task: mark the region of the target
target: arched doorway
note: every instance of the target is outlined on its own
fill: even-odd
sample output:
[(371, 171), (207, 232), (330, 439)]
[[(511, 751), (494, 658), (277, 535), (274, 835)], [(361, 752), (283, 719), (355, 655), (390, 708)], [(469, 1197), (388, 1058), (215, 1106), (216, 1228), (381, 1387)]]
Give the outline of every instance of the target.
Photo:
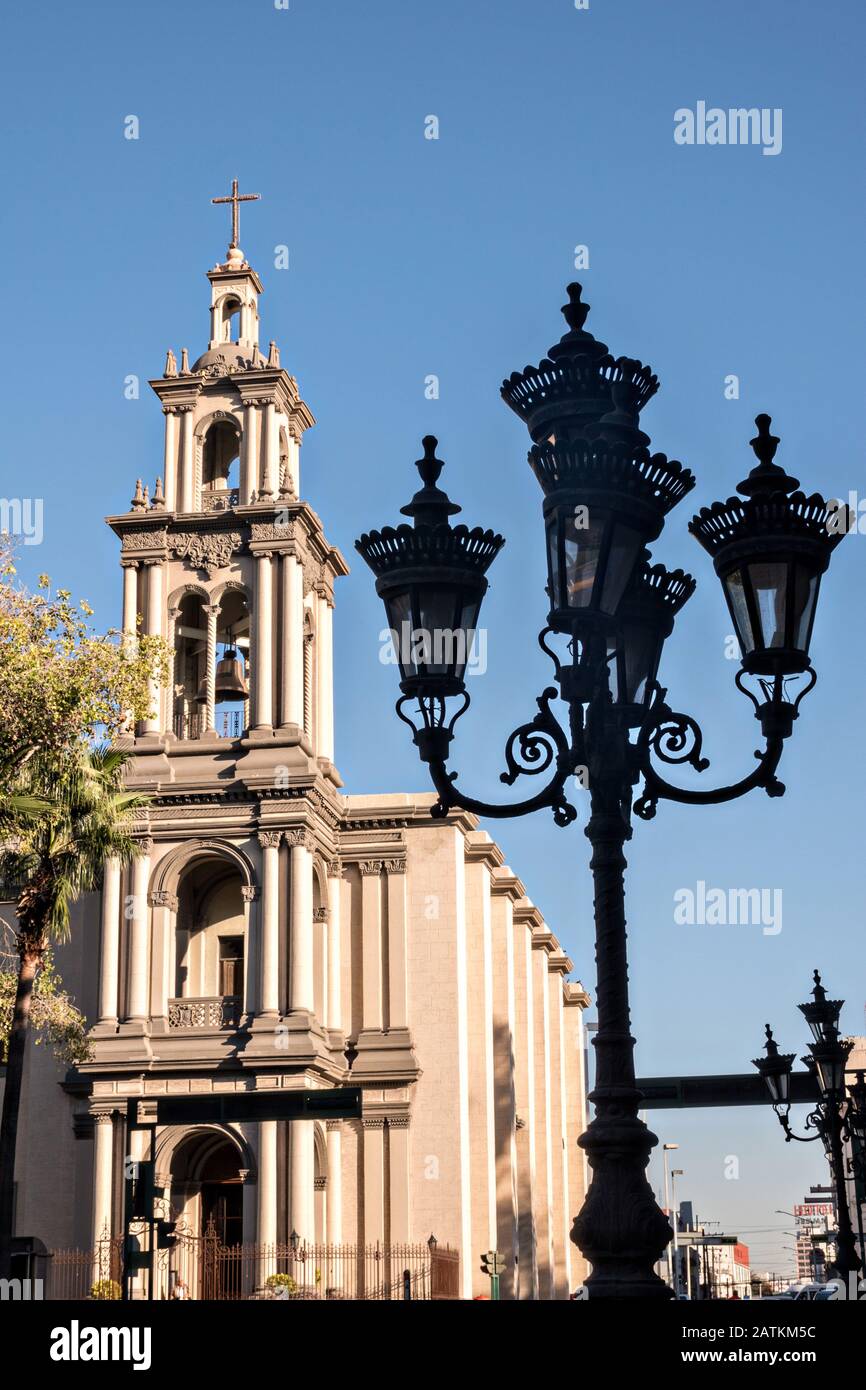
[(171, 1161), (171, 1202), (173, 1218), (194, 1235), (204, 1235), (211, 1226), (223, 1246), (236, 1246), (243, 1242), (243, 1185), (241, 1156), (237, 1146), (225, 1133), (217, 1130), (193, 1130), (175, 1148)]
[(189, 1297), (206, 1299), (237, 1298), (245, 1284), (243, 1257), (243, 1194), (246, 1172), (241, 1146), (227, 1131), (214, 1127), (198, 1127), (183, 1136), (172, 1151), (169, 1165), (171, 1218), (177, 1223), (178, 1240), (159, 1269), (165, 1297), (171, 1297), (178, 1284), (184, 1285)]

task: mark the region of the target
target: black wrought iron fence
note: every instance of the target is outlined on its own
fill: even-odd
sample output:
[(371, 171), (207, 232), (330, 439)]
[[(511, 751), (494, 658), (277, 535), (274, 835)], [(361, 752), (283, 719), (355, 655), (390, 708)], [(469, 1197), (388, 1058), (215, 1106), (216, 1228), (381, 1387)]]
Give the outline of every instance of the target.
[[(256, 1243), (224, 1245), (212, 1224), (202, 1236), (181, 1231), (172, 1247), (155, 1251), (154, 1297), (158, 1299), (303, 1301), (308, 1300), (391, 1300), (457, 1297), (458, 1252), (442, 1246), (431, 1249), (427, 1243), (384, 1244)], [(55, 1250), (50, 1253), (45, 1297), (51, 1299), (120, 1298), (122, 1240), (104, 1238), (94, 1250)], [(137, 1275), (134, 1297), (146, 1297), (146, 1276)]]

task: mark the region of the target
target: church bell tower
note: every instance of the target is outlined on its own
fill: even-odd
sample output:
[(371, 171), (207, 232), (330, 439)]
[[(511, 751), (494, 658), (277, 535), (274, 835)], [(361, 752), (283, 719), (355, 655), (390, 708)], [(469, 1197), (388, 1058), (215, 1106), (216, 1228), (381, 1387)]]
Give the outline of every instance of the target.
[(304, 432), (315, 422), (273, 340), (264, 356), (259, 345), (259, 298), (264, 287), (238, 244), (239, 204), (259, 195), (240, 195), (235, 180), (231, 197), (212, 200), (232, 205), (232, 239), (225, 260), (210, 270), (210, 328), (207, 349), (190, 364), (188, 350), (168, 350), (163, 375), (150, 383), (162, 405), (165, 421), (164, 464), (152, 493), (138, 481), (128, 513), (108, 519), (122, 544), (124, 630), (163, 635), (172, 655), (167, 687), (153, 693), (152, 716), (136, 730), (139, 777), (161, 786), (186, 780), (189, 768), (203, 766), (190, 753), (237, 757), (237, 772), (255, 781), (288, 764), (292, 773), (315, 773), (333, 786), (340, 785), (333, 764), (332, 622), (334, 579), (349, 572), (341, 555), (326, 541), (319, 518), (300, 498), (300, 450)]

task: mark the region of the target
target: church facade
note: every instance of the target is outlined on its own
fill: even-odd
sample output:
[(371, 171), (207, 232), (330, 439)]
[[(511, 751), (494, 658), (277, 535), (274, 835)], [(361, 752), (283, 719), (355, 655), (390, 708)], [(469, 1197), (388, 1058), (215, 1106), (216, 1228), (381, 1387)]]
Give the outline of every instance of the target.
[(108, 518), (121, 552), (124, 630), (164, 636), (171, 654), (168, 682), (152, 692), (152, 716), (135, 730), (130, 784), (151, 798), (137, 826), (142, 853), (127, 870), (109, 861), (101, 898), (80, 903), (72, 943), (58, 957), (66, 981), (92, 1019), (92, 1058), (66, 1078), (43, 1050), (30, 1050), (19, 1148), (17, 1229), (55, 1246), (88, 1245), (121, 1228), (125, 1164), (145, 1155), (143, 1132), (125, 1133), (127, 1100), (361, 1086), (363, 1118), (292, 1123), (280, 1120), (158, 1128), (153, 1139), (157, 1189), (190, 1230), (215, 1221), (225, 1242), (400, 1242), (436, 1239), (459, 1249), (462, 1296), (488, 1292), (479, 1255), (496, 1248), (506, 1256), (503, 1298), (565, 1297), (585, 1273), (568, 1231), (584, 1197), (585, 1167), (577, 1140), (585, 1125), (584, 989), (568, 978), (573, 966), (493, 839), (462, 811), (434, 822), (431, 795), (347, 795), (335, 765), (332, 620), (336, 583), (349, 569), (300, 491), (302, 436), (315, 421), (275, 347), (259, 350), (259, 281), (233, 236), (226, 260), (210, 271), (210, 337), (196, 361), (169, 351), (163, 375), (151, 383), (165, 416), (164, 460), (152, 497), (139, 483), (127, 512)]

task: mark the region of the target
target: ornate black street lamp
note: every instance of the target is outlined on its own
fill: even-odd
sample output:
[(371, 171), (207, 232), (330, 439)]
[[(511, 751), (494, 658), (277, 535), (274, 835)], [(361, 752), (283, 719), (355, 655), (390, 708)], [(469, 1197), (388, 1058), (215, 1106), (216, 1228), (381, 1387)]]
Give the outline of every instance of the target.
[[(399, 715), (410, 727), (439, 797), (432, 814), (442, 818), (455, 806), (498, 819), (550, 807), (557, 825), (566, 826), (577, 817), (565, 788), (576, 772), (590, 796), (589, 836), (595, 893), (598, 1029), (594, 1119), (581, 1139), (594, 1176), (571, 1236), (592, 1265), (589, 1297), (670, 1297), (671, 1291), (652, 1270), (673, 1233), (653, 1197), (645, 1172), (655, 1138), (637, 1116), (642, 1097), (636, 1087), (628, 996), (623, 847), (632, 834), (632, 813), (649, 820), (662, 797), (696, 805), (729, 801), (759, 786), (775, 797), (785, 790), (774, 774), (804, 695), (815, 681), (808, 652), (820, 576), (846, 528), (828, 529), (828, 504), (818, 496), (806, 498), (773, 459), (778, 441), (769, 433), (770, 417), (758, 416), (757, 463), (735, 497), (701, 512), (689, 528), (714, 558), (740, 638), (744, 660), (736, 682), (753, 701), (765, 742), (755, 767), (736, 785), (701, 791), (671, 785), (653, 766), (652, 757), (704, 771), (700, 730), (692, 717), (672, 711), (656, 678), (662, 647), (695, 583), (689, 576), (651, 564), (646, 547), (660, 535), (667, 512), (695, 486), (691, 472), (649, 447), (638, 413), (659, 387), (651, 369), (628, 357), (616, 358), (583, 327), (589, 310), (574, 283), (563, 311), (569, 330), (544, 360), (503, 382), (502, 397), (526, 424), (532, 439), (528, 460), (543, 490), (550, 612), (538, 642), (554, 663), (556, 682), (536, 700), (540, 711), (506, 741), (504, 781), (552, 772), (543, 790), (513, 805), (490, 804), (465, 795), (447, 764), (455, 723), (469, 704), (464, 668), (487, 582), (484, 574), (504, 542), (490, 531), (450, 525), (457, 508), (435, 485), (442, 467), (429, 436), (418, 466), (425, 486), (403, 510), (415, 523), (365, 534), (355, 544), (377, 578), (400, 661)], [(561, 725), (550, 706), (559, 695), (568, 716)], [(747, 675), (758, 681), (756, 693), (741, 683)]]
[[(861, 1258), (857, 1253), (848, 1202), (847, 1174), (856, 1170), (862, 1152), (858, 1140), (866, 1122), (866, 1085), (858, 1072), (858, 1084), (848, 1092), (845, 1081), (846, 1063), (853, 1045), (852, 1040), (840, 1037), (838, 1024), (843, 1001), (828, 999), (819, 972), (815, 969), (812, 1001), (798, 1006), (808, 1023), (813, 1036), (808, 1055), (802, 1059), (815, 1078), (820, 1092), (819, 1104), (806, 1117), (805, 1128), (815, 1132), (799, 1135), (789, 1126), (789, 1080), (795, 1054), (780, 1054), (770, 1026), (766, 1025), (765, 1055), (753, 1062), (768, 1085), (776, 1114), (784, 1130), (786, 1141), (811, 1142), (820, 1138), (824, 1147), (835, 1189), (838, 1231), (835, 1270), (842, 1279), (861, 1270)], [(846, 1161), (845, 1143), (852, 1146), (852, 1157)]]

